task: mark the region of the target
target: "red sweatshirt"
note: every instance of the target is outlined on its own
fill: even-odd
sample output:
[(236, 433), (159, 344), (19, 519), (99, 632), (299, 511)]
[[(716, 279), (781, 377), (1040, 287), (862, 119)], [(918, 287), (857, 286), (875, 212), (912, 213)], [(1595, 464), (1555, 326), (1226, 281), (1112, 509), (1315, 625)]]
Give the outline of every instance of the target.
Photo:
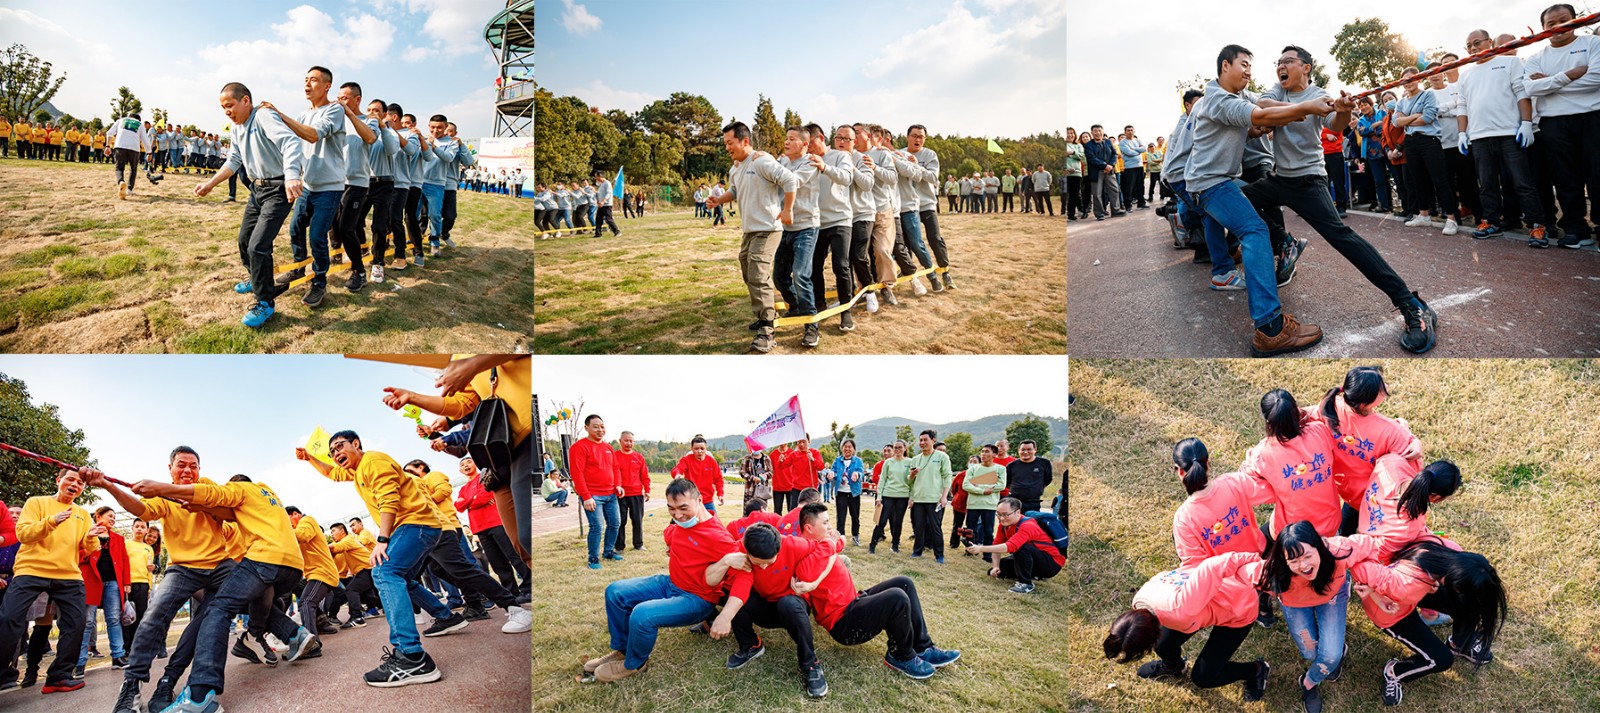
[(801, 507), (795, 507), (784, 514), (776, 525), (781, 535), (800, 537), (798, 521), (801, 512)]
[(997, 542), (1004, 542), (1008, 552), (1015, 552), (1027, 542), (1034, 542), (1037, 548), (1047, 554), (1059, 565), (1065, 565), (1064, 556), (1049, 537), (1036, 522), (1029, 518), (1024, 518), (1016, 528), (1001, 526)]
[(1181, 566), (1194, 566), (1210, 557), (1231, 552), (1264, 552), (1267, 540), (1260, 530), (1252, 506), (1273, 500), (1272, 491), (1259, 479), (1238, 473), (1228, 473), (1209, 479), (1206, 487), (1188, 497), (1175, 513), (1173, 521), (1173, 535)]
[(682, 457), (670, 472), (673, 477), (684, 477), (694, 483), (702, 495), (703, 503), (709, 504), (713, 502), (714, 497), (721, 497), (724, 493), (724, 486), (720, 467), (714, 456), (708, 454), (702, 459), (698, 459), (691, 453)]
[[(994, 464), (1005, 466), (1018, 459), (1016, 457), (1008, 456), (1001, 456), (994, 459)], [(1001, 491), (1000, 495), (1002, 498), (1010, 496), (1010, 488), (1008, 487)]]
[(596, 442), (586, 437), (575, 442), (569, 450), (569, 470), (572, 477), (574, 489), (581, 501), (597, 496), (616, 495), (617, 482), (612, 449), (606, 442)]
[(777, 514), (763, 510), (735, 520), (727, 524), (727, 528), (731, 536), (736, 540), (740, 540), (745, 532), (752, 526), (758, 523), (765, 522), (771, 524), (776, 528), (779, 524), (780, 518)]
[(957, 512), (965, 513), (967, 510), (967, 501), (968, 493), (962, 488), (967, 471), (963, 470), (955, 475), (951, 484), (951, 491), (953, 494), (951, 501), (952, 508)]
[(803, 450), (791, 448), (784, 451), (774, 459), (774, 491), (797, 490), (818, 487), (817, 471), (826, 467), (819, 450), (812, 448)]
[(647, 494), (650, 488), (649, 473), (644, 456), (636, 451), (625, 452), (619, 451), (614, 451), (613, 456), (618, 483), (623, 487), (625, 496), (637, 496)]
[[(729, 570), (729, 576), (733, 579), (729, 595), (749, 602), (752, 588), (757, 595), (770, 601), (775, 601), (786, 595), (795, 594), (791, 588), (791, 579), (797, 575), (796, 565), (816, 552), (822, 552), (824, 557), (835, 554), (843, 548), (843, 539), (820, 542), (798, 537), (782, 537), (779, 553), (772, 565), (762, 567), (752, 564), (750, 573), (740, 570)], [(842, 568), (837, 562), (834, 568)]]
[[(1416, 438), (1406, 427), (1394, 419), (1375, 413), (1367, 415), (1358, 414), (1345, 403), (1343, 395), (1335, 396), (1335, 409), (1339, 422), (1339, 435), (1335, 437), (1333, 456), (1335, 480), (1341, 500), (1358, 509), (1377, 461), (1381, 456), (1404, 451)], [(1305, 410), (1308, 417), (1325, 422), (1319, 408)]]
[(1379, 628), (1391, 628), (1414, 610), (1421, 598), (1434, 591), (1438, 587), (1430, 575), (1408, 560), (1388, 565), (1382, 565), (1369, 560), (1355, 565), (1350, 571), (1356, 581), (1371, 586), (1376, 592), (1397, 605), (1397, 610), (1393, 612), (1384, 611), (1375, 597), (1361, 597), (1361, 602), (1371, 621)]
[[(832, 569), (815, 590), (803, 596), (810, 604), (817, 622), (829, 631), (838, 622), (845, 610), (859, 595), (848, 568), (836, 561)], [(802, 581), (814, 581), (826, 566), (828, 558), (833, 554), (831, 548), (819, 548), (796, 565), (796, 577)]]
[(7, 547), (18, 542), (13, 519), (5, 502), (0, 499), (0, 548)]
[(1193, 633), (1210, 626), (1235, 627), (1250, 626), (1258, 615), (1258, 597), (1251, 581), (1239, 575), (1239, 570), (1246, 564), (1260, 561), (1259, 554), (1235, 552), (1211, 558), (1194, 567), (1182, 567), (1157, 574), (1140, 588), (1133, 599), (1133, 607), (1147, 608), (1154, 612), (1163, 626), (1182, 633)]
[(85, 583), (86, 604), (91, 607), (101, 605), (103, 590), (103, 583), (98, 566), (101, 557), (112, 557), (112, 563), (119, 589), (130, 584), (129, 561), (123, 536), (111, 531), (106, 546), (92, 552), (80, 551), (80, 569)]
[(1240, 471), (1260, 479), (1275, 492), (1275, 505), (1271, 521), (1271, 532), (1276, 533), (1286, 526), (1300, 520), (1309, 520), (1317, 532), (1325, 537), (1337, 535), (1340, 522), (1340, 498), (1333, 476), (1333, 437), (1326, 423), (1310, 419), (1302, 419), (1300, 434), (1286, 443), (1270, 437), (1262, 440), (1248, 452)]
[(669, 559), (669, 577), (674, 586), (714, 604), (719, 600), (723, 587), (707, 585), (705, 581), (705, 570), (711, 565), (730, 553), (738, 550), (738, 546), (722, 523), (713, 516), (698, 522), (693, 528), (684, 528), (673, 522), (668, 524), (664, 533)]
[(473, 477), (461, 487), (454, 502), (455, 509), (459, 512), (466, 512), (469, 520), (469, 526), (473, 533), (477, 534), (503, 524), (501, 520), (492, 495), (481, 486), (481, 474)]
[(871, 481), (874, 491), (876, 491), (880, 480), (883, 466), (883, 461), (880, 461), (873, 466), (871, 477)]

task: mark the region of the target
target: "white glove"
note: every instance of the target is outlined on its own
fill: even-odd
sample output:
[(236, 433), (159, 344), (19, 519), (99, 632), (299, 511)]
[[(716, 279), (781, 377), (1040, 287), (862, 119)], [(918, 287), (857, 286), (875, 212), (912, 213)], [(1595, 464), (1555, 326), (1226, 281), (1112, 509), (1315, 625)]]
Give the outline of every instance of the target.
[(1468, 154), (1470, 143), (1469, 135), (1466, 131), (1462, 131), (1459, 133), (1458, 148), (1461, 154), (1465, 155)]
[(1525, 149), (1529, 148), (1533, 145), (1535, 138), (1533, 125), (1531, 121), (1521, 121), (1516, 132), (1516, 137), (1520, 146)]

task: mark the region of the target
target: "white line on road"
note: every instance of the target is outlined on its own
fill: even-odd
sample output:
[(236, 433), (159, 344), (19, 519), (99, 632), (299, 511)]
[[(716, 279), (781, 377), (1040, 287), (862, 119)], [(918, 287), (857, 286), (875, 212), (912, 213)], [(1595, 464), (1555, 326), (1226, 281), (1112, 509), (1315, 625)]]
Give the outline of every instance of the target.
[[(1353, 347), (1372, 342), (1393, 330), (1392, 324), (1397, 318), (1386, 318), (1383, 323), (1363, 330), (1342, 334), (1331, 340), (1325, 340), (1309, 352), (1306, 356), (1326, 356), (1341, 357), (1349, 355)], [(1445, 296), (1429, 303), (1436, 313), (1477, 300), (1491, 293), (1491, 288), (1479, 288), (1469, 291)]]

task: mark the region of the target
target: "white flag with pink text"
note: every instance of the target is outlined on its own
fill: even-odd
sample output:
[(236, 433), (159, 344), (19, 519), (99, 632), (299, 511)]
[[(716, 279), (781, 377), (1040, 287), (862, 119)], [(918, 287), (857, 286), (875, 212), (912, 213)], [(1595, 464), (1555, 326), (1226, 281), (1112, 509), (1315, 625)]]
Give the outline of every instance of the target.
[(806, 435), (798, 394), (789, 399), (745, 437), (746, 446), (753, 452), (800, 440)]

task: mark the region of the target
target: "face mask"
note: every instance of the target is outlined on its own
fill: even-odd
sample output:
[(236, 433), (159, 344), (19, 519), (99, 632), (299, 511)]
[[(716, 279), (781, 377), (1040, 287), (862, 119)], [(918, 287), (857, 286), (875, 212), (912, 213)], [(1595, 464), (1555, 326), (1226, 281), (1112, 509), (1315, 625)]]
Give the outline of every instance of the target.
[(698, 524), (699, 520), (698, 516), (686, 521), (680, 521), (674, 520), (674, 523), (687, 529), (695, 527)]

